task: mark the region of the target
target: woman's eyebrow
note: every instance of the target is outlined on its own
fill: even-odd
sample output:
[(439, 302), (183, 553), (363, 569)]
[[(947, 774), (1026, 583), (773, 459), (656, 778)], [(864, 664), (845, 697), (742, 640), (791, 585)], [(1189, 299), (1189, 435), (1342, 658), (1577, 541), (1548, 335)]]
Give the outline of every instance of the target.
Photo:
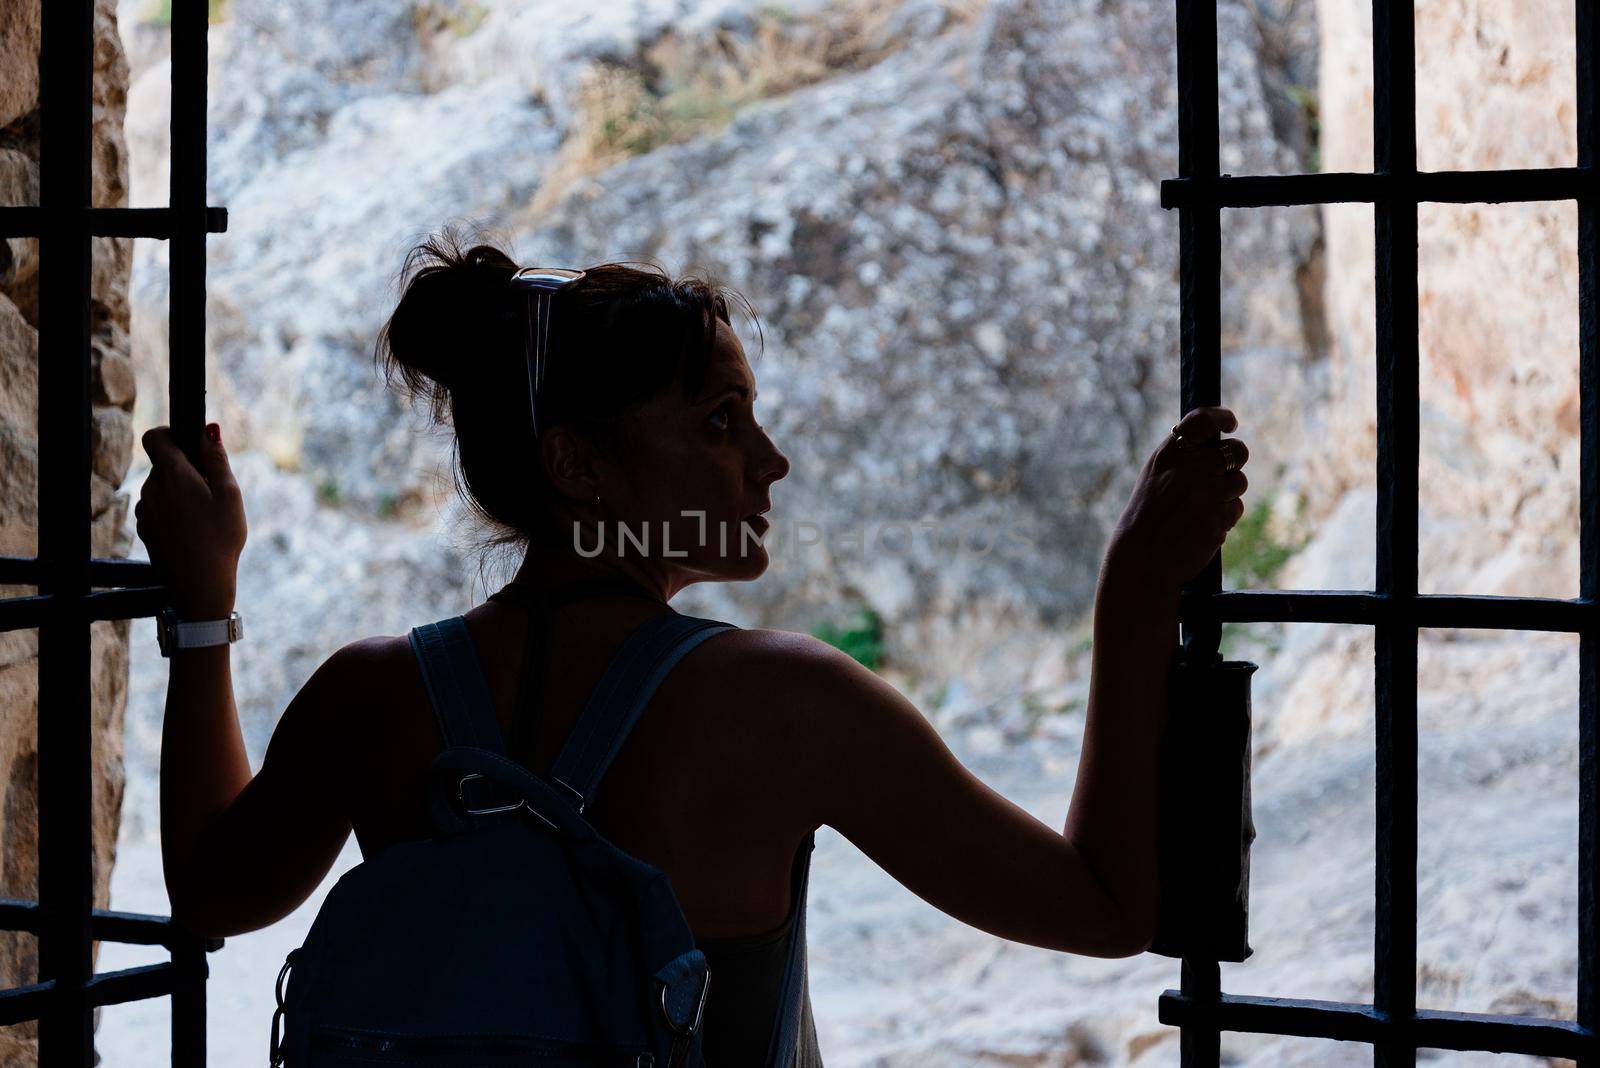
[(755, 390), (753, 395), (749, 388), (741, 384), (730, 384), (724, 386), (721, 390), (707, 396), (701, 403), (706, 403), (720, 398), (730, 393), (737, 393), (741, 399), (754, 399), (759, 397), (759, 389)]

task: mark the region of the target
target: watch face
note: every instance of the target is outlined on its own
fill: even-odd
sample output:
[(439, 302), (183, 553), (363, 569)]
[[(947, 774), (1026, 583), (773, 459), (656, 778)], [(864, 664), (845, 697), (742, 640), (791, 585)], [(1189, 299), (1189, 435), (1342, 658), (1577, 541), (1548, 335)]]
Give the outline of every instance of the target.
[(176, 620), (176, 611), (169, 607), (164, 607), (156, 615), (158, 644), (163, 655), (169, 655), (172, 641), (172, 628)]

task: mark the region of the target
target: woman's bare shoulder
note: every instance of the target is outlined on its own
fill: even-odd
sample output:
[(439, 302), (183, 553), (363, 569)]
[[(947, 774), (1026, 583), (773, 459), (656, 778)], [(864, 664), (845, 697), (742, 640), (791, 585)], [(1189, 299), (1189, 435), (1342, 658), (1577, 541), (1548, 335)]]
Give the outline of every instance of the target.
[(777, 629), (739, 628), (717, 636), (703, 645), (705, 652), (695, 665), (699, 670), (692, 673), (714, 681), (720, 687), (739, 684), (777, 700), (790, 700), (817, 695), (821, 688), (848, 685), (854, 673), (849, 665), (860, 671), (867, 671), (844, 652), (809, 634)]

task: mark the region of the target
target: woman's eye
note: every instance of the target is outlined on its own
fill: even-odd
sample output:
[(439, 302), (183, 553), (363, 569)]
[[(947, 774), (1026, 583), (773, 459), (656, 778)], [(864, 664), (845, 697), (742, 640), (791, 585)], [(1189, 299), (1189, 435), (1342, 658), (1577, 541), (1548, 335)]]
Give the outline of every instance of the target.
[[(724, 405), (711, 414), (712, 421), (720, 418), (727, 420), (731, 418), (731, 405)], [(725, 421), (724, 425), (719, 426), (718, 429), (724, 430), (728, 428)]]

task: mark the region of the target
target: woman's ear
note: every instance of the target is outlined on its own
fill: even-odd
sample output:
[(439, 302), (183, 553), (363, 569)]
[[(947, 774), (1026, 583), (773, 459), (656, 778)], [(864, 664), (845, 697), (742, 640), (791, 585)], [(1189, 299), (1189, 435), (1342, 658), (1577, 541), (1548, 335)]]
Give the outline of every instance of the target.
[(540, 438), (541, 454), (551, 483), (557, 494), (579, 502), (592, 501), (596, 495), (603, 492), (597, 456), (590, 443), (566, 427), (556, 426), (542, 432)]

